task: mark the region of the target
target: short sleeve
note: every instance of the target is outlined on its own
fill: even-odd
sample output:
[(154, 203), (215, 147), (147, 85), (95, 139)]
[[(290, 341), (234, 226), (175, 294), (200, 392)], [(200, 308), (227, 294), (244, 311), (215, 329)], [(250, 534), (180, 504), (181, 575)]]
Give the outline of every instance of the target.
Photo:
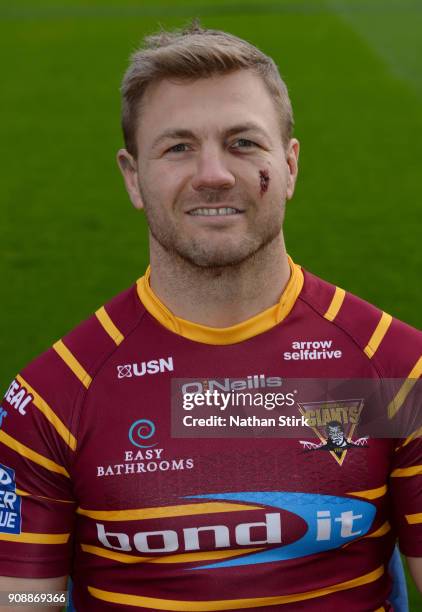
[(7, 576), (35, 578), (46, 578), (66, 575), (70, 572), (72, 547), (72, 535), (76, 504), (73, 498), (70, 471), (71, 460), (76, 448), (76, 440), (72, 432), (70, 403), (65, 388), (57, 384), (57, 360), (50, 350), (15, 378), (7, 389), (0, 408), (0, 575)]
[(396, 449), (390, 479), (390, 486), (395, 524), (398, 535), (400, 550), (404, 555), (417, 557), (422, 556), (422, 437), (409, 438), (400, 441)]

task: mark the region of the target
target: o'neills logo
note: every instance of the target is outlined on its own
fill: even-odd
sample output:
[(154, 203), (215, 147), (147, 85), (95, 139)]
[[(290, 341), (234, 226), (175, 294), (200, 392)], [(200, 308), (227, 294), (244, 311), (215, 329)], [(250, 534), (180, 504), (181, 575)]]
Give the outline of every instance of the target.
[(332, 340), (311, 340), (309, 341), (293, 341), (291, 345), (292, 351), (288, 351), (284, 352), (283, 357), (284, 360), (298, 360), (302, 361), (309, 360), (321, 360), (340, 359), (342, 356), (342, 351), (334, 348)]
[(134, 377), (141, 377), (147, 375), (156, 374), (168, 371), (174, 371), (173, 357), (168, 357), (167, 359), (163, 358), (156, 359), (145, 362), (121, 365), (117, 365), (117, 375), (118, 379)]
[(232, 391), (247, 390), (252, 390), (270, 387), (280, 387), (283, 383), (283, 379), (280, 377), (267, 377), (263, 374), (253, 374), (241, 379), (232, 379), (228, 378), (220, 379), (211, 379), (199, 381), (192, 381), (184, 384), (181, 389), (183, 395), (187, 393), (202, 393), (208, 390), (212, 392), (216, 390), (219, 392), (224, 391), (228, 392)]

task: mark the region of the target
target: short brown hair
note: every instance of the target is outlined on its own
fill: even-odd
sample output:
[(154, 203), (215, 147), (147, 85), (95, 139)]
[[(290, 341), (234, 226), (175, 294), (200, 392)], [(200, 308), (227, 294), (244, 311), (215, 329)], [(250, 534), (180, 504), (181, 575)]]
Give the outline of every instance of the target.
[(136, 131), (141, 103), (147, 87), (151, 84), (167, 78), (186, 80), (194, 80), (246, 69), (253, 70), (263, 81), (273, 99), (280, 116), (281, 136), (286, 147), (293, 131), (293, 114), (287, 88), (274, 61), (250, 43), (231, 34), (221, 31), (202, 28), (196, 19), (190, 26), (183, 30), (167, 31), (163, 30), (145, 38), (144, 45), (131, 56), (131, 63), (124, 76), (121, 89), (122, 95), (122, 126), (126, 148), (135, 158), (137, 154), (136, 139)]

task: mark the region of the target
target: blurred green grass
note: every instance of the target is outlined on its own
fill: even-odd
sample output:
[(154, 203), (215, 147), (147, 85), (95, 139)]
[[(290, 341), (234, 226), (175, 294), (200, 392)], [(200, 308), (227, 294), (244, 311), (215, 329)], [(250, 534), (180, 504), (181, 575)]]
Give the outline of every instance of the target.
[(289, 252), (306, 268), (372, 302), (396, 316), (418, 327), (422, 325), (420, 163), (422, 156), (422, 37), (422, 6), (417, 0), (239, 1), (179, 2), (91, 0), (61, 0), (55, 1), (0, 3), (0, 51), (3, 57), (0, 136), (2, 176), (0, 242), (1, 301), (3, 312), (0, 325), (0, 377), (4, 388), (23, 365), (142, 274), (147, 264), (146, 226), (142, 215), (131, 209), (113, 157), (121, 145), (119, 85), (128, 57), (143, 37), (161, 24), (170, 28), (183, 25), (190, 17), (199, 16), (205, 26), (228, 30), (253, 42), (275, 58), (290, 88), (296, 119), (296, 135), (301, 141), (301, 169), (296, 198), (289, 204), (285, 229)]

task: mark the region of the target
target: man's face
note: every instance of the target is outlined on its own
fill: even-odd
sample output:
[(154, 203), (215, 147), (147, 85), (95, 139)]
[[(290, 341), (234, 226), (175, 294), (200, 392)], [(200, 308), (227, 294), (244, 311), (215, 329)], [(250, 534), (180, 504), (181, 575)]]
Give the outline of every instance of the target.
[(340, 446), (344, 443), (344, 434), (342, 430), (339, 426), (331, 426), (333, 427), (328, 427), (328, 435), (330, 440), (334, 443)]
[(298, 142), (290, 141), (287, 151), (283, 148), (279, 119), (274, 103), (260, 78), (251, 72), (243, 70), (226, 75), (192, 81), (174, 82), (166, 79), (149, 87), (143, 100), (137, 134), (138, 156), (136, 160), (123, 150), (119, 152), (118, 157), (130, 196), (135, 207), (144, 208), (151, 233), (151, 249), (161, 247), (171, 254), (175, 254), (197, 266), (210, 268), (239, 264), (280, 236), (286, 199), (292, 198), (297, 171)]

